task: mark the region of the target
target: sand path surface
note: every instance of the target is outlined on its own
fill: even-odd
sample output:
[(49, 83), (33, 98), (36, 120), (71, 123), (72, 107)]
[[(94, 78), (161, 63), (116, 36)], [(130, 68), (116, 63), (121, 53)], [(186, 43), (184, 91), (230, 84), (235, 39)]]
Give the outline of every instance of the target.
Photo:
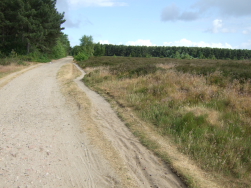
[[(88, 188), (95, 187), (99, 188), (124, 187), (157, 187), (164, 188), (185, 187), (178, 178), (158, 159), (138, 142), (112, 110), (108, 103), (103, 98), (91, 91), (77, 80), (78, 85), (88, 98), (92, 108), (86, 111), (85, 115), (88, 120), (84, 124), (91, 123), (101, 131), (105, 138), (110, 141), (110, 146), (99, 147), (95, 146), (90, 137), (91, 135), (83, 131), (83, 121), (79, 117), (78, 108), (70, 108), (64, 96), (61, 92), (59, 83), (57, 79), (57, 74), (62, 66), (72, 62), (72, 58), (68, 57), (54, 62), (53, 64), (45, 64), (34, 68), (20, 75), (8, 83), (4, 86), (0, 88), (0, 188), (46, 187), (50, 188), (55, 187), (79, 187)], [(102, 148), (112, 155), (112, 151), (108, 151), (111, 146), (114, 149), (122, 162), (115, 167), (112, 161), (103, 156)], [(122, 177), (123, 173), (128, 179), (128, 183)], [(122, 173), (117, 171), (121, 169), (126, 169)]]

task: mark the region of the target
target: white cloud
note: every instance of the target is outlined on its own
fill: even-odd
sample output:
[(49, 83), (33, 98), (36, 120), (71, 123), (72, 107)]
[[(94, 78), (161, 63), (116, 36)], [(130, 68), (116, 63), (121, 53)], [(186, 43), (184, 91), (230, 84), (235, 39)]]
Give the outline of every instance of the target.
[(189, 21), (196, 20), (198, 17), (198, 13), (189, 11), (186, 11), (182, 13), (179, 8), (176, 4), (172, 4), (163, 9), (161, 16), (161, 20), (164, 21), (178, 21), (176, 20)]
[(95, 6), (108, 7), (119, 6), (126, 6), (127, 4), (123, 2), (119, 2), (116, 0), (67, 0), (70, 5), (75, 6), (86, 6), (84, 7)]
[(243, 34), (251, 34), (251, 27), (249, 27), (247, 28), (243, 31)]
[(226, 43), (225, 44), (219, 43), (207, 43), (203, 41), (198, 42), (194, 42), (184, 38), (185, 39), (178, 40), (180, 41), (170, 42), (164, 42), (164, 46), (178, 46), (195, 47), (204, 47), (221, 48), (228, 48), (232, 49), (233, 48), (230, 44)]
[(224, 26), (223, 24), (223, 20), (217, 19), (215, 19), (212, 24), (212, 27), (211, 28), (206, 30), (206, 32), (215, 33), (234, 33), (237, 31), (234, 29), (227, 28), (222, 26)]
[(99, 43), (102, 44), (109, 44), (111, 43), (107, 40), (100, 40)]
[(212, 29), (213, 33), (218, 33), (219, 31), (222, 27), (222, 20), (217, 19), (213, 21), (213, 31)]
[(136, 41), (129, 41), (125, 44), (127, 45), (136, 46), (157, 46), (154, 44), (149, 40), (142, 40), (140, 39)]

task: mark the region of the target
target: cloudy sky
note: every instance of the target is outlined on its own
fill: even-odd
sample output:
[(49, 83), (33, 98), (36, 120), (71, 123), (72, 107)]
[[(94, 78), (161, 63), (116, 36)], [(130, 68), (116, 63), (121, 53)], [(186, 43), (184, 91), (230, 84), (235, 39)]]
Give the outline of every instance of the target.
[(251, 49), (251, 0), (191, 0), (187, 1), (181, 0), (57, 0), (57, 8), (59, 12), (65, 12), (66, 23), (63, 25), (65, 28), (64, 33), (68, 34), (72, 46), (79, 45), (79, 39), (84, 35), (92, 35), (95, 42), (114, 44), (135, 45), (145, 45), (149, 46), (153, 45), (162, 46), (188, 46), (209, 47)]

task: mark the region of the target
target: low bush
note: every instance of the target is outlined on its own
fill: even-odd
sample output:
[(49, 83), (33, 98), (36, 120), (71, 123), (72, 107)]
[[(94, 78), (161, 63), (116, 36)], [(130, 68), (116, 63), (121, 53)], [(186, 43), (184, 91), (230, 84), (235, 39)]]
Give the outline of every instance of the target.
[(84, 61), (89, 59), (89, 57), (86, 53), (82, 52), (79, 52), (75, 57), (74, 55), (74, 59), (77, 61)]

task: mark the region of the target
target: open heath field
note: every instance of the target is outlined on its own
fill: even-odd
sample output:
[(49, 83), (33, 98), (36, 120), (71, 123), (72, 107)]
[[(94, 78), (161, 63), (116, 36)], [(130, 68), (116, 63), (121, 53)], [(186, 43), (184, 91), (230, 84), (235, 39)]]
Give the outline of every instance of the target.
[[(175, 160), (168, 152), (161, 149), (165, 142), (171, 142), (179, 152), (187, 157), (196, 164), (198, 168), (207, 174), (206, 178), (218, 183), (220, 187), (251, 187), (251, 125), (251, 86), (250, 82), (251, 74), (251, 62), (248, 60), (206, 60), (198, 59), (188, 60), (161, 58), (145, 58), (115, 57), (93, 57), (86, 61), (77, 63), (88, 72), (83, 81), (93, 89), (104, 95), (109, 101), (114, 103), (118, 113), (135, 135), (138, 136), (141, 142), (166, 162), (173, 166), (176, 171), (183, 176), (188, 185), (192, 187), (202, 187), (195, 175), (185, 170), (186, 167), (179, 167), (175, 164)], [(132, 114), (128, 119), (125, 114), (121, 113), (119, 109), (125, 109)], [(157, 134), (160, 139), (152, 139), (151, 134)], [(134, 123), (132, 119), (137, 119), (141, 122), (140, 124)], [(157, 141), (161, 139), (165, 141), (161, 143)]]

